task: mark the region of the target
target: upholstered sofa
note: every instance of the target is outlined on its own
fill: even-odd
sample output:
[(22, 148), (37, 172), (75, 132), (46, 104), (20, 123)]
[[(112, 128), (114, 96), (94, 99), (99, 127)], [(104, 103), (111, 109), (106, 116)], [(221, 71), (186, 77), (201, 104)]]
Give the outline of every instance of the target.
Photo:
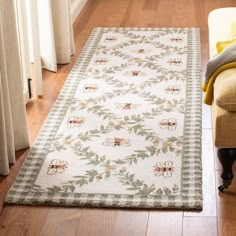
[[(206, 93), (204, 98), (205, 102), (212, 106), (212, 118), (213, 128), (212, 126), (214, 144), (217, 149), (217, 154), (223, 168), (223, 171), (221, 177), (224, 183), (218, 188), (221, 192), (230, 185), (233, 178), (232, 166), (236, 158), (236, 43), (236, 8), (222, 8), (211, 11), (208, 18), (209, 34), (210, 62), (224, 53), (224, 57), (233, 53), (235, 53), (228, 58), (228, 61), (211, 71), (213, 74), (208, 75), (208, 81), (203, 85), (203, 89)], [(211, 80), (211, 88), (207, 87), (210, 91), (206, 92), (206, 84)], [(206, 66), (206, 71), (209, 70)]]

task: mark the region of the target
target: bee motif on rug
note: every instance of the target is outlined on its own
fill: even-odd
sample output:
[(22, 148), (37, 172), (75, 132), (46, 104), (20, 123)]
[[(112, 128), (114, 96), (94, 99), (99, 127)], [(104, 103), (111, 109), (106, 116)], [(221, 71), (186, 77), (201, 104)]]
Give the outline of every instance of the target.
[(140, 73), (140, 71), (132, 71), (132, 76), (138, 76)]
[(116, 137), (114, 138), (108, 138), (104, 141), (106, 142), (103, 142), (103, 145), (108, 146), (114, 146), (112, 147), (119, 146), (131, 146), (130, 141), (129, 139), (119, 138), (120, 137)]
[(143, 49), (139, 49), (138, 52), (140, 54), (142, 54), (146, 51)]
[(105, 41), (116, 41), (118, 39), (116, 37), (112, 36), (107, 36), (105, 39)]
[(173, 37), (169, 39), (171, 42), (181, 43), (183, 40), (183, 38), (179, 37)]
[(136, 70), (132, 70), (134, 71), (127, 71), (124, 75), (136, 77), (139, 76), (144, 76), (145, 75), (142, 71)]
[(172, 58), (174, 59), (169, 59), (168, 62), (169, 65), (180, 66), (182, 63), (182, 59), (178, 58)]
[(160, 122), (159, 123), (161, 129), (175, 130), (177, 126), (177, 120), (175, 118), (171, 118), (169, 119), (164, 119)]
[(85, 118), (76, 116), (71, 116), (73, 117), (69, 117), (67, 123), (67, 127), (69, 128), (80, 127), (83, 123), (84, 125)]
[(168, 86), (165, 90), (166, 93), (169, 94), (179, 94), (180, 93), (180, 89), (181, 90), (179, 85), (174, 85), (172, 86)]
[(116, 105), (116, 108), (124, 110), (128, 110), (137, 109), (140, 105), (141, 104), (126, 103), (119, 103), (114, 105)]
[(95, 84), (86, 84), (84, 87), (84, 92), (86, 93), (90, 92), (94, 92), (98, 90), (98, 86)]
[(160, 162), (155, 164), (157, 165), (155, 165), (153, 170), (154, 170), (156, 176), (158, 176), (171, 177), (174, 170), (173, 163), (172, 161), (167, 161), (165, 162)]
[(98, 58), (95, 60), (95, 64), (99, 65), (103, 65), (107, 63), (108, 61), (108, 59), (104, 58)]
[(53, 175), (57, 173), (64, 173), (66, 168), (68, 168), (68, 162), (66, 161), (61, 160), (57, 159), (53, 159), (55, 160), (52, 160), (50, 166), (49, 164), (47, 174), (49, 175)]
[(134, 53), (139, 54), (145, 54), (151, 52), (151, 50), (149, 49), (145, 49), (141, 48), (140, 49), (136, 49), (130, 50)]

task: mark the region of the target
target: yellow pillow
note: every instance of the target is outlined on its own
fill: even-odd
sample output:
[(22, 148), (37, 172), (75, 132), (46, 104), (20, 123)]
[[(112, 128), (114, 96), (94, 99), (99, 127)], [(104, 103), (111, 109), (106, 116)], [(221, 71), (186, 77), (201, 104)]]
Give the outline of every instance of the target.
[(216, 45), (217, 53), (221, 53), (225, 48), (230, 46), (235, 43), (236, 43), (236, 38), (234, 39), (226, 41), (219, 42), (218, 41)]

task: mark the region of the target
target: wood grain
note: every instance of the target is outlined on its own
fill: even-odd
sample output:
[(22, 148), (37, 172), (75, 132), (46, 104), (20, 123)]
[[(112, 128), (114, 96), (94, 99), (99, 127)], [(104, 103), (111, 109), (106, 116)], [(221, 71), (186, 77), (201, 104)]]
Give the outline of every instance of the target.
[(116, 222), (117, 222), (118, 212), (117, 210), (109, 209), (83, 209), (79, 221), (78, 225), (76, 229), (76, 234), (74, 235), (87, 235), (85, 236), (102, 235), (107, 236), (112, 235), (113, 229)]
[[(0, 219), (0, 235), (48, 235), (84, 235), (103, 235), (138, 235), (142, 236), (161, 235), (217, 235), (217, 228), (220, 235), (234, 235), (235, 231), (236, 211), (236, 180), (224, 194), (218, 194), (216, 187), (220, 182), (220, 167), (215, 169), (213, 160), (217, 158), (212, 150), (211, 133), (210, 109), (205, 107), (203, 113), (203, 187), (204, 207), (202, 212), (162, 211), (107, 209), (71, 208), (20, 206), (3, 206), (4, 198), (27, 154), (27, 150), (17, 153), (17, 163), (11, 167), (11, 172), (9, 176), (0, 178), (0, 208), (1, 212)], [(211, 10), (222, 7), (236, 7), (236, 0), (230, 0), (137, 0), (89, 0), (74, 24), (74, 33), (76, 54), (71, 58), (71, 64), (58, 66), (58, 74), (43, 70), (43, 80), (44, 96), (39, 99), (35, 96), (27, 106), (27, 116), (31, 144), (33, 143), (47, 115), (54, 103), (69, 73), (77, 59), (94, 27), (133, 27), (199, 27), (201, 32), (202, 75), (203, 77), (205, 65), (209, 57), (207, 18)]]
[(234, 236), (236, 233), (236, 220), (226, 219), (219, 218), (218, 221), (218, 235), (221, 236)]
[(3, 212), (0, 217), (0, 235), (15, 236), (35, 235), (39, 235), (41, 232), (42, 227), (45, 222), (49, 209), (48, 207), (44, 207), (16, 206), (6, 206)]
[[(48, 214), (46, 216), (44, 224), (41, 226), (40, 231), (40, 235), (54, 236), (54, 235), (58, 236), (71, 235), (76, 235), (76, 230), (81, 218), (82, 211), (81, 209), (71, 208), (52, 207), (48, 210)], [(36, 234), (31, 234), (34, 235)]]

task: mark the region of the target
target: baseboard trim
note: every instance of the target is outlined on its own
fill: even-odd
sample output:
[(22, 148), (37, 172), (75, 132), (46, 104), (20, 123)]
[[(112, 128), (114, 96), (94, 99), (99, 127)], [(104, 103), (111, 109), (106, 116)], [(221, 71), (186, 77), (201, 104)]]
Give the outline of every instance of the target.
[(73, 0), (71, 3), (71, 11), (72, 21), (74, 24), (74, 20), (75, 21), (77, 17), (80, 13), (87, 2), (89, 0)]

